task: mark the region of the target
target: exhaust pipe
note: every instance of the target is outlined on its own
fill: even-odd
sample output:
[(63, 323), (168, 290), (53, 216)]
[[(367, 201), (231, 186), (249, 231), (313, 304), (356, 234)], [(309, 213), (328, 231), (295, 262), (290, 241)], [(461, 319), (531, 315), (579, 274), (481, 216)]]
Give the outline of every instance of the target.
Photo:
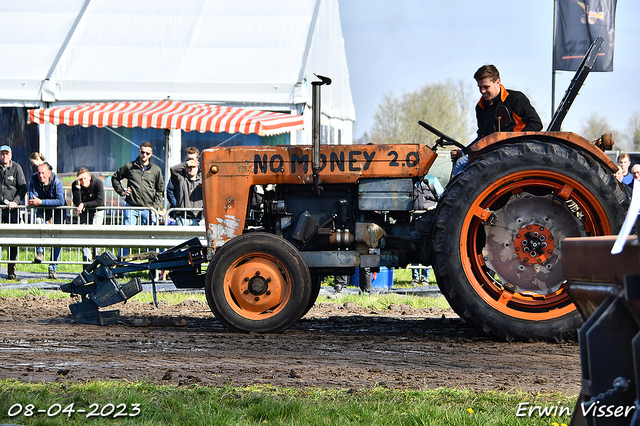
[(312, 133), (312, 164), (313, 190), (316, 195), (321, 195), (321, 182), (319, 177), (320, 163), (320, 151), (321, 129), (320, 121), (321, 119), (321, 85), (331, 85), (331, 79), (320, 75), (314, 74), (321, 80), (312, 82)]

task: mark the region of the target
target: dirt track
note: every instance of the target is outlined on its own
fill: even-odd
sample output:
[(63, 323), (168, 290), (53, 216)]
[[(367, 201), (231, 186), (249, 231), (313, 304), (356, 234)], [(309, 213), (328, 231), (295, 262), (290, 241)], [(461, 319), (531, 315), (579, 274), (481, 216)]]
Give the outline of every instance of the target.
[(75, 324), (68, 310), (69, 299), (51, 300), (43, 296), (21, 298), (0, 298), (0, 379), (13, 378), (26, 382), (66, 380), (79, 381), (103, 379), (146, 380), (160, 383), (213, 385), (267, 383), (281, 386), (360, 388), (378, 385), (393, 388), (424, 388), (453, 387), (486, 390), (516, 390), (578, 394), (580, 379), (579, 349), (577, 343), (508, 343), (491, 341), (467, 325), (450, 310), (418, 310), (402, 305), (376, 311), (334, 304), (316, 306), (300, 321), (284, 333), (275, 335), (239, 334), (229, 332), (213, 317), (205, 303), (191, 299), (173, 307), (161, 302), (160, 309), (138, 302), (115, 305), (121, 312), (121, 324), (105, 327)]

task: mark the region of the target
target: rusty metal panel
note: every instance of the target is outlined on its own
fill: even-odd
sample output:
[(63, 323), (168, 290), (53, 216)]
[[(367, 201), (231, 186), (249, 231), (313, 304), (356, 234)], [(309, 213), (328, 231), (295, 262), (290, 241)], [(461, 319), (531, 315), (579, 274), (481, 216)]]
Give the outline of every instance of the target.
[(629, 236), (622, 253), (615, 255), (610, 254), (617, 235), (606, 236), (578, 238), (567, 238), (563, 241), (562, 252), (562, 266), (565, 279), (572, 281), (607, 283), (623, 283), (625, 275), (640, 273), (640, 247), (635, 236)]

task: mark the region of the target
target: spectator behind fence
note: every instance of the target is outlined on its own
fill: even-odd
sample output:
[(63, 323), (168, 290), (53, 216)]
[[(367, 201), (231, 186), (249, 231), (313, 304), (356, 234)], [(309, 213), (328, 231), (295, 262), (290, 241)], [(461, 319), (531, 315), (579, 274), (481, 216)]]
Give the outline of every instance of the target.
[[(47, 207), (35, 209), (36, 224), (48, 223), (61, 224), (64, 214), (64, 210), (54, 210), (53, 207), (64, 206), (66, 202), (62, 183), (55, 173), (52, 172), (52, 166), (45, 162), (38, 166), (37, 172), (32, 175), (29, 187), (29, 198), (28, 205), (31, 207)], [(33, 263), (40, 263), (44, 261), (44, 247), (37, 247)], [(59, 261), (61, 251), (61, 247), (54, 247), (52, 250), (51, 262), (55, 262)], [(49, 266), (49, 279), (56, 279), (57, 263), (51, 263)]]
[[(153, 207), (159, 211), (163, 207), (164, 183), (160, 167), (153, 163), (152, 158), (153, 149), (150, 143), (146, 141), (140, 145), (138, 157), (133, 161), (128, 162), (115, 172), (112, 178), (112, 185), (114, 189), (120, 196), (125, 198), (126, 206)], [(157, 218), (150, 214), (150, 210), (124, 210), (124, 225), (134, 225), (138, 223), (144, 225), (157, 223)], [(127, 179), (127, 188), (122, 188), (122, 179)]]
[(178, 211), (175, 216), (177, 225), (191, 225), (196, 226), (202, 223), (203, 196), (201, 175), (198, 158), (199, 150), (194, 147), (188, 147), (185, 151), (185, 161), (171, 168), (171, 177), (167, 187), (167, 197), (174, 200), (169, 203), (175, 208), (196, 208), (201, 209), (198, 211)]
[[(27, 185), (22, 168), (19, 164), (12, 161), (12, 149), (7, 145), (0, 146), (0, 195), (2, 198), (2, 207), (1, 223), (5, 224), (7, 223), (18, 224), (18, 206), (22, 201), (27, 191)], [(15, 263), (8, 262), (8, 279), (12, 280), (16, 278), (16, 267)], [(17, 247), (8, 247), (8, 260), (16, 260), (17, 254)]]
[(634, 179), (632, 174), (630, 170), (631, 162), (631, 156), (627, 153), (621, 153), (618, 159), (618, 165), (623, 169), (623, 174), (622, 183), (628, 185), (632, 185)]
[(45, 162), (45, 156), (42, 154), (38, 152), (34, 152), (30, 154), (29, 159), (30, 162), (32, 167), (32, 173), (36, 173), (37, 171), (37, 167), (41, 164)]
[[(95, 209), (105, 205), (105, 195), (103, 183), (100, 179), (91, 175), (86, 167), (80, 167), (77, 171), (77, 178), (72, 184), (72, 193), (73, 203), (76, 208), (74, 215), (77, 217), (78, 223), (85, 224), (102, 225), (103, 221), (104, 211)], [(93, 248), (93, 253), (88, 247), (82, 248), (83, 256), (83, 261), (90, 260), (96, 256), (96, 247)]]

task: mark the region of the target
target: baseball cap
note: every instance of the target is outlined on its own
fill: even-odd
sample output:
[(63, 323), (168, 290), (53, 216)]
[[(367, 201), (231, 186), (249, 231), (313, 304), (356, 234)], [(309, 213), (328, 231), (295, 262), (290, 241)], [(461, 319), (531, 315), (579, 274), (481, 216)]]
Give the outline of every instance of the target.
[(0, 147), (0, 151), (7, 151), (12, 152), (11, 148), (7, 145), (3, 145)]

